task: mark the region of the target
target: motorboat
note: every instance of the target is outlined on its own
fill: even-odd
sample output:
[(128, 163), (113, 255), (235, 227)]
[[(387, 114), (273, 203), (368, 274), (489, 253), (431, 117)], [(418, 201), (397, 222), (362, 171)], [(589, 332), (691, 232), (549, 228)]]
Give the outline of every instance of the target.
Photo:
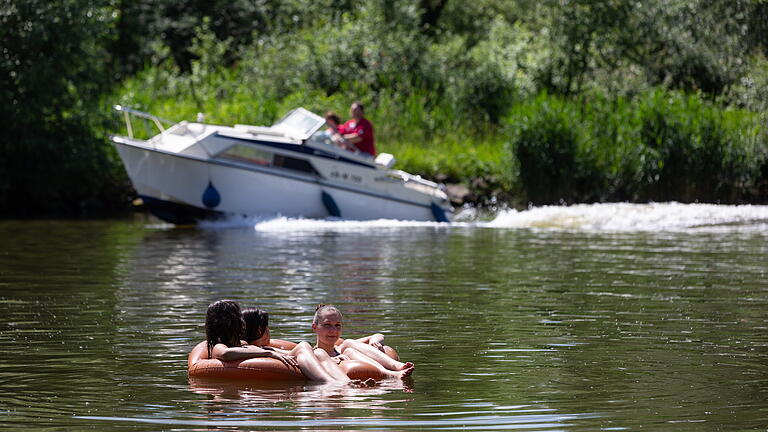
[[(235, 125), (231, 126), (207, 124), (198, 116), (197, 122), (169, 122), (151, 114), (116, 104), (115, 109), (125, 117), (127, 136), (111, 136), (138, 196), (153, 214), (169, 223), (184, 224), (230, 216), (261, 217), (281, 216), (298, 218), (360, 220), (389, 219), (448, 222), (452, 211), (450, 201), (439, 184), (394, 168), (394, 155), (381, 153), (374, 158), (365, 153), (353, 152), (338, 146), (327, 132), (324, 118), (303, 108), (295, 108), (272, 126)], [(154, 126), (148, 139), (135, 138), (132, 121), (137, 117)]]

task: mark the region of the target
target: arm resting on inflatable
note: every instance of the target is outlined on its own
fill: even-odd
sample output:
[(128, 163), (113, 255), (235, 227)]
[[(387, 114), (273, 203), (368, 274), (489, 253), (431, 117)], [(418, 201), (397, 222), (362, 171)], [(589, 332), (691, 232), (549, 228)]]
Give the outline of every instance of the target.
[(213, 357), (222, 361), (231, 361), (262, 357), (275, 357), (275, 353), (256, 346), (236, 347), (228, 347), (223, 344), (218, 344), (214, 346), (212, 354)]
[(297, 344), (296, 343), (280, 339), (270, 339), (269, 347), (270, 346), (276, 348), (287, 350), (291, 350), (297, 346)]

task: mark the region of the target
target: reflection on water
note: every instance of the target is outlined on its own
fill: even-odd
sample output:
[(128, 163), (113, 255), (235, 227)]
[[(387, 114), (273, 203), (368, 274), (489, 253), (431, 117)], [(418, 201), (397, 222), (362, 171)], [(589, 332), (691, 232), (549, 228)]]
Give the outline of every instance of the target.
[[(239, 429), (243, 430), (356, 429), (413, 430), (417, 429), (636, 430), (763, 430), (768, 421), (768, 352), (767, 211), (765, 207), (612, 204), (502, 213), (495, 221), (439, 224), (386, 221), (229, 220), (191, 229), (137, 221), (60, 222), (0, 221), (0, 314), (0, 408), (5, 426), (14, 429)], [(311, 340), (310, 319), (317, 302), (334, 303), (345, 312), (345, 334), (355, 336), (380, 331), (417, 369), (410, 382), (387, 381), (372, 389), (339, 388), (307, 384), (295, 386), (190, 381), (186, 375), (186, 354), (202, 338), (205, 307), (211, 302), (224, 297), (270, 310), (274, 336), (294, 340)]]

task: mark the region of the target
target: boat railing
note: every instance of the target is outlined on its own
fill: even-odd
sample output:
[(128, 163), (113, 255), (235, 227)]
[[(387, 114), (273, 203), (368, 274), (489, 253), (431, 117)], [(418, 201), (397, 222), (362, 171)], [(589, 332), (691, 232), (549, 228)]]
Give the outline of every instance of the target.
[(113, 107), (117, 111), (123, 113), (127, 131), (129, 138), (134, 138), (133, 127), (131, 120), (132, 115), (133, 116), (144, 119), (145, 123), (145, 129), (149, 130), (150, 129), (147, 125), (151, 120), (161, 133), (165, 132), (166, 129), (163, 125), (163, 123), (170, 125), (174, 124), (174, 122), (161, 118), (152, 114), (148, 113), (124, 106), (118, 104)]
[(439, 188), (440, 186), (436, 183), (425, 179), (418, 175), (414, 175), (400, 170), (391, 170), (389, 175), (392, 175), (403, 180), (406, 183), (413, 183), (422, 185), (427, 186), (431, 188)]

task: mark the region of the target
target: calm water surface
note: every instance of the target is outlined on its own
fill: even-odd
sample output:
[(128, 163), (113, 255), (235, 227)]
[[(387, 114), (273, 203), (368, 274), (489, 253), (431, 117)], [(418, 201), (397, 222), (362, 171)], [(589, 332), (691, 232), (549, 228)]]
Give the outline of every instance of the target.
[[(151, 221), (0, 221), (0, 429), (49, 430), (497, 430), (520, 429), (537, 431), (652, 430), (675, 431), (768, 430), (768, 208), (706, 207), (664, 205), (660, 207), (593, 206), (509, 213), (490, 223), (433, 224), (326, 222), (291, 220), (216, 224), (195, 228), (176, 228)], [(310, 318), (317, 302), (333, 303), (345, 311), (345, 335), (351, 337), (380, 331), (417, 369), (410, 381), (388, 381), (371, 389), (335, 388), (309, 384), (221, 384), (188, 380), (185, 356), (202, 337), (206, 305), (223, 297), (271, 311), (273, 336), (294, 340), (311, 340)]]

